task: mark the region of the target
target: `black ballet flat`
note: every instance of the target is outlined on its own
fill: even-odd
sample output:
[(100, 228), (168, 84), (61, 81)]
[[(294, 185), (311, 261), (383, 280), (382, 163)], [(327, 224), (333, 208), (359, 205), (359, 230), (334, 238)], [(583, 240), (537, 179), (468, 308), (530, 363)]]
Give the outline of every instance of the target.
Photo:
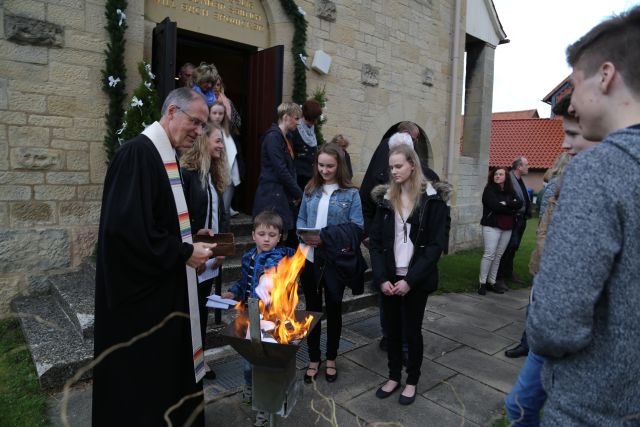
[[(312, 382), (316, 380), (320, 370), (321, 362), (320, 362), (316, 368), (307, 367), (304, 376), (304, 383), (309, 384), (314, 383)], [(308, 375), (307, 374), (306, 372), (310, 370), (314, 370), (315, 372), (312, 376)]]
[[(325, 375), (326, 381), (332, 383), (336, 381), (338, 376), (337, 366), (333, 366), (331, 367), (327, 365), (325, 368)], [(335, 370), (336, 373), (334, 374), (330, 374), (326, 371), (329, 369), (331, 369)]]
[(380, 399), (384, 399), (389, 397), (390, 396), (397, 390), (401, 387), (401, 383), (399, 381), (394, 388), (390, 391), (387, 391), (383, 390), (384, 385), (377, 390), (376, 393), (376, 397)]
[(409, 397), (401, 394), (399, 397), (399, 404), (404, 405), (409, 405), (413, 403), (415, 401), (417, 393), (417, 387), (413, 395), (414, 396)]

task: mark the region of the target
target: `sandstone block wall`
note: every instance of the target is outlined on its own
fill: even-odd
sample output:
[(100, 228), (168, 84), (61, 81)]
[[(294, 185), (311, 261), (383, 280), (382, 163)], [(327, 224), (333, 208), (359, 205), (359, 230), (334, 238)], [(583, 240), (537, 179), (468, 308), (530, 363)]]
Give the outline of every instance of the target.
[[(47, 291), (45, 277), (52, 273), (64, 271), (78, 266), (82, 259), (93, 252), (97, 235), (103, 179), (106, 169), (106, 159), (103, 148), (104, 122), (107, 100), (101, 89), (101, 71), (103, 67), (107, 36), (105, 28), (104, 1), (98, 0), (5, 0), (0, 11), (0, 316), (7, 314), (9, 301), (18, 293), (39, 293)], [(17, 23), (28, 29), (26, 38), (14, 35), (13, 28)]]

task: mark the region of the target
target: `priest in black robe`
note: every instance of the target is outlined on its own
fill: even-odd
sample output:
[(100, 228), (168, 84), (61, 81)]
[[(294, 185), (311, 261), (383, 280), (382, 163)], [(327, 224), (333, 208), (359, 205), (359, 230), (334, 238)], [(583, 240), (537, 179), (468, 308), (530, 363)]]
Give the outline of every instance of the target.
[(93, 426), (165, 426), (169, 418), (175, 427), (192, 421), (194, 426), (204, 426), (202, 383), (195, 380), (189, 308), (186, 265), (197, 268), (209, 258), (213, 245), (201, 243), (189, 244), (182, 241), (174, 196), (163, 160), (151, 139), (162, 139), (177, 150), (189, 148), (203, 129), (208, 117), (208, 110), (204, 99), (189, 88), (181, 88), (171, 92), (163, 105), (161, 119), (146, 129), (155, 129), (156, 134), (142, 134), (125, 143), (117, 152), (110, 163), (104, 185), (98, 243), (95, 299), (94, 354), (96, 358), (114, 345), (125, 342), (160, 325), (171, 313), (182, 313), (182, 316), (172, 318), (156, 331), (132, 344), (111, 353), (93, 369)]

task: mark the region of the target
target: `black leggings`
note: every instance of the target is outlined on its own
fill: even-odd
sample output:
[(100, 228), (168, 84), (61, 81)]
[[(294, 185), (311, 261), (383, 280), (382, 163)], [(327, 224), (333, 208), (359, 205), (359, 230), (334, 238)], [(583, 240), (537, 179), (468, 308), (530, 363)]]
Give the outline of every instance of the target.
[[(321, 278), (320, 283), (316, 283), (314, 277), (314, 263), (306, 261), (304, 269), (301, 276), (302, 285), (306, 304), (306, 310), (318, 312), (322, 312), (323, 304), (323, 292), (325, 300), (325, 316), (327, 323), (327, 337), (326, 360), (336, 360), (341, 333), (342, 323), (342, 296), (337, 300), (327, 289), (324, 276)], [(321, 332), (321, 322), (318, 322), (313, 330), (309, 332), (307, 339), (309, 358), (310, 362), (319, 362), (321, 359), (320, 342)]]
[[(383, 295), (382, 303), (384, 308), (386, 327), (387, 327), (389, 380), (401, 382), (403, 343), (403, 328), (408, 347), (407, 376), (406, 385), (417, 385), (420, 376), (420, 372), (423, 356), (423, 339), (421, 330), (428, 294), (423, 291), (412, 290), (404, 296), (391, 296)], [(397, 277), (396, 281), (401, 280), (403, 277)]]

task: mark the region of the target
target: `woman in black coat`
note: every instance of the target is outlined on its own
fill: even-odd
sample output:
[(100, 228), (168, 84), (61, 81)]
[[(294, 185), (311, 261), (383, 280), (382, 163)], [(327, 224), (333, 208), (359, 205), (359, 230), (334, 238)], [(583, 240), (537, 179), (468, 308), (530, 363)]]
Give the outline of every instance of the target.
[(516, 196), (510, 179), (510, 175), (505, 168), (498, 168), (490, 171), (487, 184), (484, 190), (482, 198), (483, 208), (483, 215), (481, 220), (484, 242), (484, 253), (481, 260), (478, 293), (485, 296), (487, 290), (502, 294), (502, 290), (496, 287), (495, 283), (501, 258), (509, 243), (514, 225), (514, 215), (521, 207), (523, 202)]
[[(221, 128), (210, 122), (202, 135), (197, 138), (193, 146), (182, 155), (180, 159), (182, 181), (193, 235), (205, 233), (212, 235), (221, 232), (227, 232), (229, 228), (228, 220), (224, 212), (222, 193), (225, 187), (228, 173)], [(225, 257), (218, 257), (208, 260), (204, 267), (198, 270), (198, 299), (203, 349), (205, 344), (206, 330), (208, 315), (206, 300), (211, 293), (214, 280), (219, 274), (219, 269)], [(205, 363), (206, 377), (210, 379), (215, 379), (215, 373), (211, 371)]]
[(296, 174), (293, 161), (295, 156), (292, 144), (285, 136), (289, 132), (295, 129), (301, 114), (301, 109), (297, 104), (290, 102), (281, 104), (278, 108), (278, 123), (271, 126), (262, 137), (261, 158), (261, 169), (253, 205), (253, 217), (266, 210), (273, 210), (280, 215), (283, 221), (283, 229), (290, 233), (295, 224), (294, 212), (301, 199), (303, 194), (296, 181)]
[(381, 289), (383, 296), (382, 301), (387, 329), (389, 380), (375, 392), (378, 398), (388, 398), (401, 384), (403, 330), (408, 344), (407, 376), (406, 385), (399, 398), (399, 403), (405, 405), (414, 403), (423, 355), (423, 343), (421, 327), (428, 294), (437, 289), (438, 278), (437, 263), (447, 243), (447, 228), (449, 185), (443, 182), (433, 183), (424, 178), (419, 159), (412, 147), (402, 144), (391, 149), (389, 158), (390, 176), (389, 184), (376, 187), (371, 194), (377, 205), (370, 233), (370, 251), (374, 285)]

